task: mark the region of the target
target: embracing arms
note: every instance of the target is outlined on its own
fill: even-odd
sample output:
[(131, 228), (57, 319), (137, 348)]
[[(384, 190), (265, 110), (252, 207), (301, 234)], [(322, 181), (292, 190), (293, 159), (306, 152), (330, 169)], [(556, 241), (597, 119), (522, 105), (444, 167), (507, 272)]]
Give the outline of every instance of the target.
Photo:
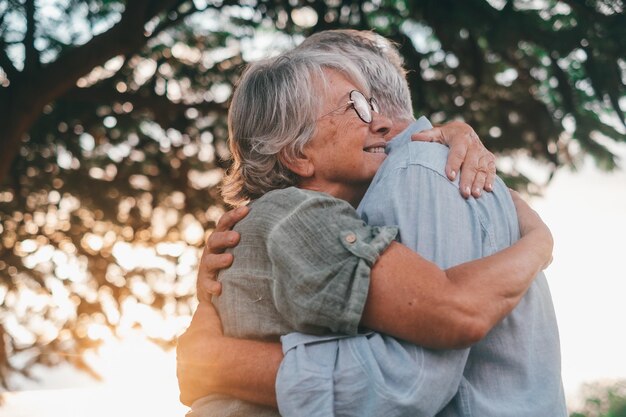
[(274, 386), (279, 366), (283, 356), (281, 344), (224, 337), (218, 315), (212, 304), (207, 301), (201, 301), (186, 332), (179, 337), (177, 349), (177, 374), (179, 385), (181, 402), (189, 406), (196, 400), (211, 393), (227, 394), (253, 403), (276, 407), (276, 398)]
[[(274, 380), (282, 355), (280, 345), (226, 338), (222, 336), (219, 319), (212, 306), (203, 302), (199, 307), (188, 330), (179, 340), (178, 353), (178, 373), (182, 401), (190, 405), (194, 400), (210, 393), (223, 393), (233, 395), (245, 400), (268, 405), (275, 404)], [(472, 187), (472, 193), (478, 186), (490, 190), (495, 174), (492, 155), (483, 149), (482, 144), (466, 140), (472, 132), (446, 137), (444, 128), (436, 128), (424, 134), (423, 140), (443, 142), (451, 146), (446, 172), (451, 179), (457, 173), (462, 165), (460, 184), (462, 192), (466, 183)], [(207, 293), (220, 293), (220, 284), (215, 281), (218, 270), (229, 266), (232, 261), (232, 255), (223, 253), (224, 248), (236, 246), (239, 238), (238, 234), (228, 230), (248, 213), (246, 207), (225, 214), (207, 242), (198, 274), (198, 297), (207, 300)], [(442, 271), (437, 268), (438, 279), (433, 287), (459, 295), (463, 286), (463, 271)], [(473, 315), (474, 331), (462, 333), (460, 338), (467, 342), (479, 335), (484, 325), (475, 307), (479, 302), (462, 309), (460, 301), (453, 310), (459, 314), (464, 310)], [(374, 267), (371, 295), (385, 297), (389, 288), (382, 284), (391, 284), (391, 279), (377, 280), (378, 268), (389, 270), (389, 263), (379, 261)], [(389, 261), (404, 260), (413, 261), (412, 256), (391, 246), (382, 261), (389, 255)], [(386, 326), (385, 317), (371, 319), (374, 325)], [(503, 294), (503, 310), (507, 309), (510, 298)], [(470, 149), (466, 159), (457, 156)], [(452, 338), (452, 334), (435, 336)], [(458, 339), (453, 343), (458, 344), (462, 342)], [(374, 312), (378, 302), (374, 301)], [(464, 326), (457, 325), (457, 329)]]
[[(480, 338), (517, 303), (537, 271), (550, 260), (552, 240), (549, 231), (533, 211), (515, 196), (523, 238), (513, 247), (487, 258), (468, 263), (443, 271), (421, 259), (423, 274), (432, 274), (422, 285), (409, 278), (404, 264), (414, 265), (416, 254), (396, 243), (387, 249), (373, 268), (368, 299), (362, 321), (372, 327), (395, 333), (408, 339), (430, 337), (425, 343), (445, 346), (464, 345)], [(178, 371), (181, 401), (189, 405), (196, 399), (211, 393), (224, 393), (261, 404), (275, 405), (274, 380), (282, 355), (280, 345), (227, 338), (222, 335), (219, 321), (213, 307), (202, 301), (189, 328), (179, 341), (178, 352)], [(247, 209), (227, 213), (220, 221), (214, 235), (208, 240), (199, 276), (202, 280), (214, 281), (219, 268), (228, 266), (232, 260), (231, 254), (221, 254), (224, 248), (236, 243), (238, 234), (227, 230), (247, 213)], [(430, 327), (426, 317), (416, 323), (422, 328), (415, 328), (397, 318), (422, 313), (436, 321)], [(214, 285), (213, 291), (220, 285), (201, 282), (203, 288)], [(518, 289), (511, 289), (512, 278)], [(391, 304), (393, 313), (386, 308)]]
[(550, 262), (553, 242), (550, 232), (538, 215), (512, 191), (523, 237), (513, 245), (493, 255), (443, 270), (400, 244), (392, 243), (373, 266), (368, 296), (361, 322), (372, 329), (399, 337), (420, 345), (433, 348), (459, 348), (468, 346), (480, 340), (517, 305), (537, 274)]

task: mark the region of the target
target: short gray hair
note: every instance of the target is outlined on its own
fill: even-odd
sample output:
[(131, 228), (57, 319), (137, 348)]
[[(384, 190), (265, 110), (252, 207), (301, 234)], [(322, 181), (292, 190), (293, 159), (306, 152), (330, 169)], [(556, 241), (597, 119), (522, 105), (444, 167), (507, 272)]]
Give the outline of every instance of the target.
[(222, 188), (222, 195), (227, 204), (238, 205), (253, 200), (274, 189), (284, 188), (297, 184), (299, 178), (282, 163), (301, 156), (305, 146), (315, 134), (317, 119), (322, 108), (326, 82), (325, 68), (341, 72), (366, 94), (370, 94), (367, 82), (355, 64), (340, 55), (320, 50), (306, 52), (295, 50), (276, 57), (267, 59), (251, 64), (246, 70), (239, 81), (233, 96), (228, 115), (229, 143), (233, 164), (225, 176)]
[(406, 80), (406, 71), (403, 66), (404, 62), (395, 45), (387, 39), (371, 31), (348, 30), (329, 30), (316, 33), (305, 39), (296, 49), (304, 51), (313, 51), (320, 50), (333, 53), (342, 54), (355, 63), (366, 78), (370, 86), (372, 94), (377, 100), (386, 116), (395, 121), (414, 121), (410, 89)]

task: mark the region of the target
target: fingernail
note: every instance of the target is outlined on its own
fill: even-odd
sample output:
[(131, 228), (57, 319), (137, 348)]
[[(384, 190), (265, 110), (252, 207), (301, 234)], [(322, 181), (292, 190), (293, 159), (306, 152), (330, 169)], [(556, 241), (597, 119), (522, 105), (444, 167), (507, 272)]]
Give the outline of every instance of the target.
[(487, 184), (485, 188), (487, 188), (485, 189), (490, 192), (494, 189), (493, 188), (492, 184)]
[(453, 169), (451, 172), (450, 170), (450, 179), (453, 180), (456, 178), (456, 173)]
[(471, 194), (471, 190), (469, 186), (466, 186), (464, 189), (464, 191), (466, 195), (470, 195)]
[(476, 196), (480, 196), (481, 192), (482, 191), (478, 188), (475, 188), (474, 191), (474, 195)]

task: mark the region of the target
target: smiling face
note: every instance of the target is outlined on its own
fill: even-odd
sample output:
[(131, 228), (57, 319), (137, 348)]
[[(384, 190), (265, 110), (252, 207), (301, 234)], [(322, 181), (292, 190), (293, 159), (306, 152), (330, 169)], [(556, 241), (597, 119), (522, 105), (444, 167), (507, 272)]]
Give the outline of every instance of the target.
[(325, 70), (327, 85), (322, 91), (324, 95), (322, 107), (316, 128), (316, 133), (304, 149), (304, 168), (297, 172), (301, 178), (299, 187), (325, 192), (348, 201), (353, 205), (357, 205), (386, 156), (384, 149), (386, 143), (385, 134), (392, 128), (389, 119), (372, 111), (373, 120), (369, 124), (362, 121), (351, 105), (347, 104), (349, 100), (350, 91), (360, 88), (342, 74), (334, 70)]

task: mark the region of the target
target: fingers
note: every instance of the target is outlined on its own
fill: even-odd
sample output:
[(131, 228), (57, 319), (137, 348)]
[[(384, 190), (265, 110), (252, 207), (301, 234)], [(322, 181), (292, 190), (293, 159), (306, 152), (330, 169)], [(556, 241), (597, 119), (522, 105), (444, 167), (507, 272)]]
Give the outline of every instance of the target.
[(215, 231), (220, 232), (231, 230), (234, 226), (237, 223), (247, 215), (250, 209), (246, 206), (243, 206), (238, 208), (231, 210), (222, 215), (216, 226)]
[[(480, 196), (480, 191), (486, 179), (486, 175), (479, 177), (479, 157), (477, 151), (474, 149), (469, 148), (464, 156), (464, 160), (463, 160), (460, 174), (459, 187), (461, 193), (464, 198), (469, 198), (472, 194), (476, 197)], [(477, 190), (472, 188), (476, 180), (477, 182), (476, 186), (482, 182), (481, 188)], [(450, 155), (448, 159), (450, 160)]]
[(476, 198), (480, 197), (483, 189), (489, 192), (493, 191), (493, 183), (495, 179), (496, 172), (495, 167), (495, 157), (489, 152), (484, 149), (480, 152), (484, 153), (480, 158), (476, 167), (476, 174), (471, 189), (471, 194)]
[(445, 144), (449, 146), (450, 150), (446, 166), (446, 174), (450, 180), (454, 180), (459, 172), (461, 175), (459, 184), (462, 195), (466, 198), (470, 197), (472, 184), (476, 174), (475, 168), (479, 157), (479, 152), (475, 149), (482, 146), (478, 137), (470, 125), (459, 121), (454, 121), (446, 124), (441, 127), (442, 135)]
[(232, 255), (224, 253), (226, 249), (235, 247), (239, 243), (240, 237), (239, 233), (230, 230), (234, 225), (248, 214), (249, 210), (247, 207), (240, 207), (224, 214), (218, 222), (215, 229), (208, 238), (200, 260), (196, 285), (198, 299), (201, 301), (210, 301), (212, 295), (221, 295), (222, 286), (217, 280), (218, 273), (222, 269), (229, 267), (233, 261)]
[(472, 196), (476, 198), (480, 197), (481, 193), (485, 186), (487, 177), (487, 172), (479, 168), (476, 173), (473, 183), (471, 187), (471, 192)]
[(490, 192), (493, 191), (493, 185), (496, 177), (495, 156), (484, 147), (474, 132), (472, 141), (468, 146), (468, 150), (462, 165), (460, 182), (459, 184), (461, 192), (464, 197), (471, 195), (476, 198), (480, 197), (483, 190)]
[(411, 135), (411, 140), (418, 141), (444, 143), (444, 137), (442, 131), (439, 127), (435, 127), (430, 129), (418, 132)]
[(461, 167), (464, 163), (467, 153), (468, 147), (466, 143), (458, 142), (454, 142), (451, 146), (446, 164), (445, 171), (448, 178), (452, 181), (456, 180), (457, 173), (461, 172)]
[(444, 143), (450, 147), (445, 170), (447, 176), (452, 182), (460, 172), (459, 186), (460, 192), (464, 198), (474, 197), (478, 199), (484, 190), (489, 192), (493, 191), (493, 185), (496, 177), (495, 156), (486, 149), (473, 129), (466, 123), (455, 121), (439, 127), (423, 131), (412, 135), (412, 140)]
[(218, 231), (217, 229), (211, 233), (206, 242), (205, 250), (212, 254), (218, 254), (223, 253), (226, 249), (235, 247), (239, 243), (240, 236), (238, 232), (228, 230), (226, 231)]
[(494, 188), (494, 184), (496, 177), (496, 170), (495, 157), (491, 152), (490, 154), (491, 158), (487, 164), (487, 176), (485, 184), (485, 190), (489, 192), (492, 192)]
[(483, 190), (492, 191), (496, 173), (495, 166), (495, 156), (485, 148), (477, 134), (468, 124), (458, 121), (453, 121), (440, 127), (442, 141), (450, 147), (450, 151), (446, 165), (446, 174), (451, 181), (460, 173), (459, 187), (462, 195), (466, 198), (470, 196), (479, 197)]
[(197, 278), (197, 292), (198, 298), (202, 301), (209, 301), (212, 295), (219, 296), (221, 293), (222, 287), (220, 282), (216, 281), (220, 270), (231, 266), (234, 258), (231, 253), (225, 254), (213, 254), (205, 251), (202, 256)]
[(445, 170), (448, 177), (452, 182), (455, 179), (465, 158), (468, 148), (468, 143), (464, 141), (447, 140), (442, 128), (436, 127), (431, 129), (425, 130), (414, 134), (410, 137), (414, 141), (435, 142), (445, 144), (449, 146), (450, 150)]
[(237, 232), (231, 230), (234, 225), (246, 216), (250, 210), (245, 206), (226, 212), (219, 220), (214, 230), (207, 239), (203, 255), (207, 252), (213, 254), (223, 253), (226, 249), (234, 247), (238, 244), (240, 236)]
[(211, 302), (212, 296), (217, 296), (221, 295), (222, 290), (222, 286), (220, 282), (215, 280), (206, 278), (202, 279), (199, 278), (197, 282), (197, 296), (199, 301), (204, 302)]

